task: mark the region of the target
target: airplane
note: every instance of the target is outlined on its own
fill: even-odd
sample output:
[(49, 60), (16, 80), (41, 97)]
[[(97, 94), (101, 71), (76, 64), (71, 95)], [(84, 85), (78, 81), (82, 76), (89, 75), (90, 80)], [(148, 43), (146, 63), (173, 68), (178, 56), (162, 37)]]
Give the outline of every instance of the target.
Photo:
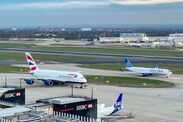
[(87, 81), (85, 77), (79, 72), (60, 71), (52, 70), (39, 69), (37, 65), (29, 52), (25, 52), (25, 54), (27, 61), (28, 64), (30, 69), (29, 73), (36, 78), (32, 79), (25, 79), (23, 80), (27, 83), (26, 84), (30, 85), (34, 84), (34, 80), (39, 80), (43, 81), (44, 84), (48, 86), (51, 86), (57, 83), (72, 83), (81, 84), (81, 87), (83, 87), (83, 83), (84, 85)]
[(120, 93), (119, 97), (117, 98), (116, 102), (113, 106), (105, 107), (105, 104), (99, 104), (97, 107), (97, 112), (98, 110), (97, 114), (97, 118), (102, 119), (109, 119), (114, 118), (118, 118), (121, 116), (113, 116), (113, 114), (118, 112), (119, 111), (123, 108), (122, 103), (123, 97), (123, 93)]
[(167, 78), (171, 76), (173, 74), (170, 70), (166, 69), (162, 69), (157, 67), (153, 68), (138, 67), (133, 66), (132, 63), (127, 59), (129, 58), (124, 58), (124, 63), (126, 67), (125, 69), (129, 70), (136, 73), (142, 73), (143, 78), (144, 77), (148, 77), (154, 75), (152, 74), (159, 75), (166, 75), (167, 77)]

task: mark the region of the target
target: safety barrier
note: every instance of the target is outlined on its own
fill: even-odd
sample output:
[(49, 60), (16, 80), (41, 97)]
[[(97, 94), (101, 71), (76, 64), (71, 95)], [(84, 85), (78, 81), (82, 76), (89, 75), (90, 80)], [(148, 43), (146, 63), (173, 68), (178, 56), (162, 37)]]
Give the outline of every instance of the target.
[[(49, 114), (44, 113), (44, 114), (45, 115), (39, 118), (35, 118), (34, 116), (34, 120), (32, 117), (31, 120), (31, 122), (39, 122), (37, 121), (45, 122), (49, 121), (52, 122), (50, 121), (57, 122), (109, 122), (106, 120), (96, 119), (94, 118), (82, 116), (70, 114), (69, 113), (57, 112), (53, 112), (53, 115), (49, 116), (51, 115)], [(12, 119), (13, 117), (13, 115), (11, 119), (11, 117), (4, 118), (0, 118), (0, 122), (27, 122), (27, 120), (30, 120), (30, 118), (28, 118), (24, 120), (19, 120), (17, 117), (17, 120)], [(42, 114), (43, 114), (43, 113), (39, 113)], [(21, 115), (23, 115), (22, 113)], [(16, 116), (18, 116), (17, 114)]]
[(89, 117), (82, 116), (70, 114), (69, 113), (57, 112), (53, 112), (53, 116), (56, 118), (58, 119), (56, 120), (63, 122), (61, 121), (66, 122), (76, 122), (74, 121), (79, 122), (109, 122), (107, 120), (97, 119)]

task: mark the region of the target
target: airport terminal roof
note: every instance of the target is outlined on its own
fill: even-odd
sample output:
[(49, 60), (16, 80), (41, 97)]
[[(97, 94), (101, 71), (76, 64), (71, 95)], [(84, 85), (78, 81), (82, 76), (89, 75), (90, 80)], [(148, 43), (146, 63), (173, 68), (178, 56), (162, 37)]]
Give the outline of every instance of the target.
[(63, 96), (65, 97), (60, 97), (52, 98), (37, 100), (39, 101), (48, 103), (57, 104), (68, 104), (78, 102), (89, 100), (91, 100), (91, 98), (78, 96)]
[(16, 88), (0, 88), (0, 92), (5, 92), (9, 90), (14, 90)]
[(8, 108), (0, 110), (0, 117), (9, 116), (11, 116), (15, 114), (20, 113), (31, 111), (31, 109), (21, 106), (17, 106), (17, 107)]

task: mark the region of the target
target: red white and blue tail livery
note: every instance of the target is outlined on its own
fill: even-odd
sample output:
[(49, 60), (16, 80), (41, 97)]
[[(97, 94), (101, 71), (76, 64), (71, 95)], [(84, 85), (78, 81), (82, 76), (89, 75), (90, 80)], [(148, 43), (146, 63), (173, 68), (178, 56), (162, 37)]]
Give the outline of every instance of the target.
[(38, 66), (36, 64), (34, 60), (28, 51), (27, 53), (26, 51), (25, 55), (26, 55), (27, 62), (29, 66), (30, 72), (34, 72), (34, 71), (38, 70)]
[(85, 77), (79, 72), (60, 71), (52, 70), (47, 70), (39, 69), (36, 63), (29, 52), (27, 52), (25, 53), (27, 61), (27, 62), (29, 66), (30, 70), (30, 74), (31, 74), (35, 77), (34, 81), (33, 79), (24, 79), (26, 83), (30, 85), (34, 84), (35, 79), (36, 80), (40, 80), (43, 81), (44, 84), (50, 86), (51, 86), (56, 83), (74, 83), (81, 84), (81, 85), (86, 83), (87, 81)]

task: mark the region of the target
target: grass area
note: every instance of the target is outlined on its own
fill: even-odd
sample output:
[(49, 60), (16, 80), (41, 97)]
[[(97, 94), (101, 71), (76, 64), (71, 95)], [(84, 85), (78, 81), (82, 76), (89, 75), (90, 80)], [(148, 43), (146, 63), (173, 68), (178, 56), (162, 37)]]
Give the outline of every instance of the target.
[(24, 67), (13, 66), (9, 65), (0, 65), (0, 73), (7, 73), (20, 72), (27, 72), (28, 68)]
[(89, 76), (86, 76), (87, 81), (88, 79), (88, 83), (100, 84), (113, 85), (124, 87), (135, 87), (152, 88), (158, 88), (171, 87), (175, 85), (172, 83), (167, 82), (158, 80), (147, 79), (141, 78), (125, 77), (121, 77), (105, 76), (98, 76), (88, 75)]
[(78, 66), (80, 67), (87, 68), (96, 69), (109, 70), (120, 71), (120, 68), (124, 69), (125, 67), (123, 65), (119, 64), (82, 64)]
[(51, 45), (53, 46), (40, 46), (32, 44), (27, 44), (9, 43), (1, 43), (0, 46), (0, 48), (17, 48), (28, 49), (45, 50), (53, 50), (60, 51), (77, 52), (81, 52), (98, 53), (108, 53), (113, 54), (130, 55), (137, 55), (154, 56), (172, 56), (183, 57), (183, 51), (173, 50), (151, 49), (133, 48), (114, 48), (108, 47), (104, 48), (88, 47), (83, 47), (69, 46), (59, 45), (61, 46), (56, 45), (58, 46)]
[[(69, 56), (49, 54), (32, 54), (32, 55), (35, 60), (46, 61), (81, 61), (85, 60), (88, 61), (86, 60), (99, 61), (103, 59), (101, 58), (90, 57), (82, 56)], [(23, 61), (27, 59), (25, 59), (25, 55), (24, 53), (12, 52), (0, 52), (0, 60), (16, 60)]]
[[(89, 68), (98, 69), (109, 70), (120, 71), (120, 69), (121, 67), (124, 71), (125, 69), (124, 65), (120, 64), (104, 64), (106, 65), (102, 64), (81, 64), (83, 65), (79, 65), (79, 67)], [(159, 64), (159, 68), (165, 68), (171, 70), (173, 73), (178, 74), (183, 74), (183, 64)], [(137, 64), (139, 63), (135, 64), (135, 66), (151, 67), (153, 67), (157, 64)]]
[(15, 43), (11, 42), (13, 43), (6, 43), (2, 42), (4, 43), (1, 42), (0, 44), (0, 48), (25, 48), (23, 49), (34, 47), (32, 46), (36, 46), (33, 44), (27, 44)]

